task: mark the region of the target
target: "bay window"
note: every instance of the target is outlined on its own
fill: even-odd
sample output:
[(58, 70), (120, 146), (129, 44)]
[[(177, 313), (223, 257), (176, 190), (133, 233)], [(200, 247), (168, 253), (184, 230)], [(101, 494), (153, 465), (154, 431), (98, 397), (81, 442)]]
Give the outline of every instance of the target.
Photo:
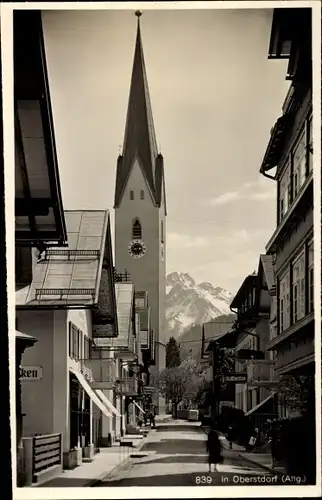
[(285, 273), (280, 279), (280, 285), (279, 290), (280, 288), (279, 299), (279, 320), (280, 318), (279, 327), (279, 332), (281, 333), (287, 329), (290, 325), (290, 283), (289, 272)]
[(297, 321), (305, 316), (305, 259), (304, 252), (302, 252), (299, 257), (298, 256), (292, 265), (293, 277), (292, 281), (293, 315), (293, 323), (296, 323)]
[(313, 240), (311, 240), (308, 244), (308, 312), (310, 313), (314, 311), (314, 253)]
[(279, 187), (279, 220), (281, 221), (287, 212), (289, 208), (290, 203), (290, 163), (288, 160), (287, 166), (286, 164), (285, 170), (280, 180)]
[(293, 189), (294, 197), (296, 197), (305, 181), (306, 177), (306, 154), (307, 150), (306, 145), (307, 141), (306, 134), (306, 130), (304, 129), (301, 134), (297, 144), (293, 152)]

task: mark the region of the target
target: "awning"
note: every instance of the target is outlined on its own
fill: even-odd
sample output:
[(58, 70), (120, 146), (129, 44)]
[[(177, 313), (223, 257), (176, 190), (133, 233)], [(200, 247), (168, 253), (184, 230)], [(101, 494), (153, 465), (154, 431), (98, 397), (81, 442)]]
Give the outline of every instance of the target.
[(142, 408), (136, 401), (132, 399), (132, 401), (134, 404), (139, 410), (141, 412), (144, 414), (146, 413)]
[(258, 409), (264, 405), (267, 402), (274, 397), (276, 393), (274, 392), (261, 402), (246, 413), (245, 416), (247, 416), (253, 413)]
[(77, 378), (79, 382), (83, 388), (90, 398), (95, 404), (102, 412), (104, 416), (108, 418), (112, 418), (112, 415), (108, 409), (95, 392), (90, 386), (83, 375), (79, 372), (70, 368), (70, 370)]
[(96, 393), (105, 405), (106, 406), (107, 406), (110, 411), (115, 414), (116, 417), (121, 417), (121, 415), (120, 413), (109, 400), (105, 395), (103, 391), (99, 389), (94, 391), (96, 392)]

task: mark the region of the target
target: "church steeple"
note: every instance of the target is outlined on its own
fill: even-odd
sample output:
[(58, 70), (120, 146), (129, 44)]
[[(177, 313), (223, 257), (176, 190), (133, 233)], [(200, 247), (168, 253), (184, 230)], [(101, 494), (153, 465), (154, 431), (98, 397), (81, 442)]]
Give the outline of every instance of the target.
[(118, 158), (117, 174), (115, 194), (115, 206), (119, 206), (123, 192), (127, 180), (135, 157), (137, 158), (140, 164), (154, 202), (158, 205), (158, 195), (159, 187), (155, 183), (159, 181), (160, 174), (156, 172), (156, 160), (158, 156), (157, 143), (155, 133), (147, 78), (142, 43), (140, 24), (140, 20), (141, 12), (137, 11), (136, 15), (138, 19), (137, 24), (137, 31), (133, 65), (126, 122), (125, 132), (122, 155)]

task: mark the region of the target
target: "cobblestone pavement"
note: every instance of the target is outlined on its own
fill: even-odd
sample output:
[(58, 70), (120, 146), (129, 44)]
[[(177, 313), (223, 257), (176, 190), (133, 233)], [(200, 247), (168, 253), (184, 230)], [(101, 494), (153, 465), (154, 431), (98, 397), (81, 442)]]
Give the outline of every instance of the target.
[(132, 486), (189, 486), (205, 484), (212, 485), (248, 485), (253, 484), (266, 486), (279, 484), (279, 478), (261, 468), (251, 464), (239, 456), (238, 452), (226, 449), (227, 443), (223, 442), (224, 462), (218, 466), (218, 472), (208, 473), (208, 469), (206, 449), (206, 437), (199, 425), (178, 425), (169, 423), (161, 426), (155, 430), (151, 431), (148, 441), (138, 453), (133, 452), (133, 457), (130, 463), (125, 467), (108, 476), (94, 486), (100, 487), (115, 486), (127, 487)]

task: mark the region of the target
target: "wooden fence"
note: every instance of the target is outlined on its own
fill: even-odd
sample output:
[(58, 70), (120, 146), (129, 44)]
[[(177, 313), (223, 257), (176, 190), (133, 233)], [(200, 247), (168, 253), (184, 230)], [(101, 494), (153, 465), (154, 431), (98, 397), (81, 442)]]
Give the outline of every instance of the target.
[(35, 475), (53, 466), (62, 464), (62, 434), (50, 434), (46, 435), (35, 436), (32, 438), (33, 442), (32, 447), (32, 480), (35, 481)]

